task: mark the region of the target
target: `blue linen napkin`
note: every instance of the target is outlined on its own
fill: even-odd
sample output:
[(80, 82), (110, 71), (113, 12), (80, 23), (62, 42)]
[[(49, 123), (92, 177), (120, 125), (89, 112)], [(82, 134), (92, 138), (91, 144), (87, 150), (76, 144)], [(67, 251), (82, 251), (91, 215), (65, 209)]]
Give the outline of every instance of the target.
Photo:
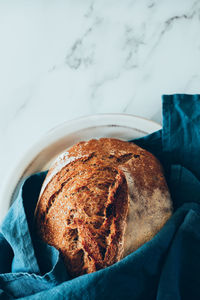
[(47, 172), (35, 174), (25, 180), (14, 203), (10, 209), (1, 227), (0, 234), (0, 299), (22, 298), (27, 299), (153, 299), (161, 300), (174, 299), (200, 299), (200, 154), (200, 95), (163, 95), (163, 129), (143, 138), (133, 141), (151, 152), (159, 158), (164, 167), (174, 206), (174, 214), (157, 235), (150, 241), (146, 243), (136, 251), (117, 263), (107, 268), (94, 273), (85, 275), (72, 279), (68, 275), (58, 251), (39, 240), (34, 232), (33, 223), (33, 214), (42, 183)]

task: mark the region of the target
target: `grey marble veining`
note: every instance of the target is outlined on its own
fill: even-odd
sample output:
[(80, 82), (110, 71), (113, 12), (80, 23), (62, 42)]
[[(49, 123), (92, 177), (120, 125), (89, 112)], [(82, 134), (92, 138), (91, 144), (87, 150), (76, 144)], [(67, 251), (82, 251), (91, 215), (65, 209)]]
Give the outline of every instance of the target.
[(49, 129), (64, 121), (88, 114), (108, 112), (120, 112), (139, 115), (161, 123), (161, 95), (169, 93), (199, 93), (200, 73), (200, 1), (190, 0), (173, 0), (165, 1), (151, 0), (97, 1), (93, 0), (37, 1), (15, 1), (0, 1), (0, 108), (1, 162), (0, 175), (9, 172), (30, 146)]

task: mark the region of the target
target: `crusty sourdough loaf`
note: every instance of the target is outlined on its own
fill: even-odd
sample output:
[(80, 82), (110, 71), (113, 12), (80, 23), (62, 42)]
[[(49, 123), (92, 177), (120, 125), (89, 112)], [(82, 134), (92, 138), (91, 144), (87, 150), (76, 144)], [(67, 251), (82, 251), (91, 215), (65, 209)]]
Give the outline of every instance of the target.
[(49, 171), (42, 187), (35, 213), (36, 227), (38, 233), (44, 241), (55, 247), (61, 252), (69, 272), (73, 277), (92, 272), (108, 266), (118, 261), (135, 250), (144, 243), (150, 240), (162, 227), (172, 214), (172, 206), (170, 196), (161, 165), (152, 154), (132, 143), (110, 138), (102, 138), (98, 140), (93, 139), (87, 142), (80, 142), (72, 147), (58, 158)]

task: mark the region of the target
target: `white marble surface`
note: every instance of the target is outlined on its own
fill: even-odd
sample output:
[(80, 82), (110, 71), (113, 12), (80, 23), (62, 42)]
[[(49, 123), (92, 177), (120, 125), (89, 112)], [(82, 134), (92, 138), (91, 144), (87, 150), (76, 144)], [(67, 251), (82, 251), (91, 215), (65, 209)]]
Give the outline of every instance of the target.
[(0, 0), (0, 156), (1, 162), (0, 173), (1, 177), (10, 172), (13, 167), (30, 147), (48, 130), (60, 123), (83, 115), (107, 112), (123, 112), (143, 116), (161, 123), (161, 95), (169, 93), (199, 93), (200, 85), (200, 1), (190, 0), (103, 0), (99, 1), (87, 0), (45, 0)]

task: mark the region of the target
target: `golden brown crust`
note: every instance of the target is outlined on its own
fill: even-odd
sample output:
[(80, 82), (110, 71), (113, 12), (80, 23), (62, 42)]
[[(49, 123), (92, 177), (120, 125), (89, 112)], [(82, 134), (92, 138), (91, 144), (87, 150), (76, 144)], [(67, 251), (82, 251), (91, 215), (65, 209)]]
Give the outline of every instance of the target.
[[(66, 263), (69, 273), (74, 276), (92, 272), (110, 265), (116, 262), (149, 239), (161, 228), (171, 214), (171, 203), (167, 186), (163, 174), (161, 165), (153, 155), (134, 144), (115, 139), (104, 138), (97, 140), (91, 140), (87, 142), (81, 142), (70, 148), (66, 154), (52, 166), (48, 173), (42, 189), (35, 213), (37, 231), (45, 242), (56, 247), (62, 254)], [(144, 225), (140, 240), (135, 232), (135, 241), (130, 229), (132, 225), (132, 216)], [(161, 213), (162, 207), (156, 206), (153, 194), (157, 189), (164, 198), (165, 213)], [(145, 206), (149, 216), (161, 216), (155, 226), (151, 218), (146, 218), (147, 222), (143, 221), (141, 214), (145, 215)], [(133, 204), (141, 201), (142, 205)], [(158, 208), (152, 210), (154, 206)]]

